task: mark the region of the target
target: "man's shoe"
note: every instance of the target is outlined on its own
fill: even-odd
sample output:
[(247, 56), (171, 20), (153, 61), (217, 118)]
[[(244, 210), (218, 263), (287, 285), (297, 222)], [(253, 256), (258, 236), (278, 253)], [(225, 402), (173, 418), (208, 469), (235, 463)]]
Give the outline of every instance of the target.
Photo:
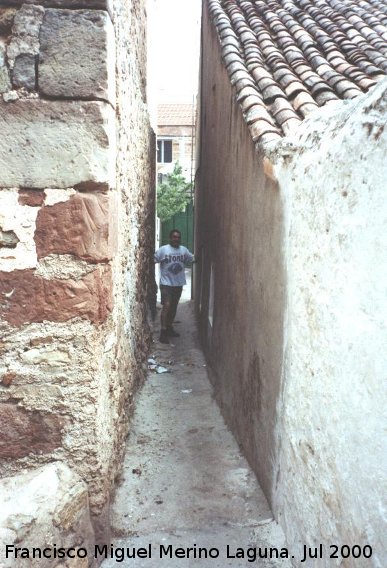
[(172, 326), (171, 326), (167, 328), (167, 332), (169, 337), (180, 337), (180, 334), (176, 332)]
[(160, 342), (165, 344), (169, 344), (168, 330), (161, 330), (159, 340)]

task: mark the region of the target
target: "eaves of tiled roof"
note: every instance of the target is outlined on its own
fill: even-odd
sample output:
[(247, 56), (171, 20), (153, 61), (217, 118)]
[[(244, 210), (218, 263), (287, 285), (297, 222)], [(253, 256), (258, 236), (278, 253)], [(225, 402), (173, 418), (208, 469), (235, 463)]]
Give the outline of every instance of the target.
[(223, 60), (254, 141), (270, 141), (279, 139), (294, 129), (307, 115), (325, 104), (342, 99), (352, 99), (365, 92), (387, 73), (387, 0), (207, 0), (210, 13), (218, 34)]
[(158, 104), (158, 115), (157, 120), (158, 126), (188, 126), (192, 125), (193, 119), (193, 114), (194, 108), (193, 104), (177, 103)]

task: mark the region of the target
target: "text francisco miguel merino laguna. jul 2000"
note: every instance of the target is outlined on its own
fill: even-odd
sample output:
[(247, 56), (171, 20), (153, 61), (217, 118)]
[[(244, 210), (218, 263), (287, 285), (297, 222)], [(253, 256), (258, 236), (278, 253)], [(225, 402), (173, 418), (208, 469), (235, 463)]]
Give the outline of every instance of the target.
[(296, 558), (301, 564), (308, 560), (325, 558), (336, 559), (351, 558), (355, 559), (371, 557), (373, 551), (371, 545), (327, 545), (319, 544), (315, 546), (302, 545), (296, 556), (285, 547), (266, 547), (240, 546), (228, 544), (221, 547), (202, 547), (195, 544), (189, 547), (176, 546), (168, 543), (155, 545), (150, 543), (140, 547), (116, 547), (111, 544), (97, 545), (88, 549), (84, 547), (60, 547), (55, 544), (43, 547), (26, 547), (9, 544), (5, 545), (5, 559), (57, 559), (78, 558), (113, 559), (118, 563), (123, 562), (127, 559), (139, 558), (144, 559), (158, 558), (162, 561), (166, 559), (244, 559), (249, 562), (254, 562), (260, 559), (279, 559)]

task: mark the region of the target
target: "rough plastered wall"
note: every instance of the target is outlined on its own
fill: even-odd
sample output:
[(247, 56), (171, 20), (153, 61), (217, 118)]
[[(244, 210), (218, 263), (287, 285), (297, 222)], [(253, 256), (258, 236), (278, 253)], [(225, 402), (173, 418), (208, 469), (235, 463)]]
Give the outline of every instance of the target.
[[(386, 488), (383, 482), (386, 448), (382, 446), (386, 403), (383, 381), (386, 365), (386, 292), (386, 205), (384, 193), (386, 174), (386, 81), (373, 89), (368, 95), (319, 110), (294, 135), (271, 147), (255, 149), (219, 55), (218, 41), (204, 14), (201, 75), (200, 128), (200, 159), (198, 163), (196, 205), (196, 265), (195, 299), (200, 330), (217, 399), (226, 419), (249, 459), (297, 558), (302, 558), (302, 545), (324, 545), (324, 557), (303, 563), (311, 568), (387, 566), (382, 538), (385, 533)], [(329, 544), (371, 546), (375, 549), (371, 559), (330, 559)]]
[(282, 248), (283, 220), (281, 198), (276, 184), (265, 170), (264, 157), (255, 149), (220, 58), (218, 41), (205, 16), (203, 24), (202, 90), (200, 106), (200, 153), (196, 200), (196, 239), (195, 250), (199, 260), (195, 267), (195, 296), (201, 335), (208, 360), (217, 399), (224, 415), (254, 468), (267, 495), (270, 496), (274, 464), (276, 460), (274, 439), (283, 355), (284, 265)]
[[(387, 447), (383, 431), (386, 421), (385, 373), (387, 367), (386, 352), (387, 207), (385, 198), (387, 137), (385, 122), (387, 107), (387, 80), (366, 95), (324, 111), (306, 121), (291, 141), (293, 148), (275, 167), (280, 186), (288, 196), (286, 208), (287, 229), (286, 233), (287, 311), (285, 334), (283, 393), (279, 410), (281, 417), (277, 430), (278, 448), (278, 468), (274, 490), (274, 509), (285, 529), (289, 545), (295, 546), (324, 544), (328, 556), (330, 544), (371, 545), (374, 551), (372, 559), (329, 560), (311, 561), (310, 566), (382, 567), (387, 565), (385, 542), (386, 521), (385, 517), (387, 488), (385, 478)], [(274, 160), (287, 152), (286, 143), (273, 156)]]
[(153, 167), (154, 143), (148, 120), (145, 96), (145, 2), (61, 0), (22, 3), (14, 0), (0, 6), (0, 354), (0, 476), (8, 476), (55, 460), (65, 462), (88, 484), (91, 509), (98, 538), (108, 528), (106, 521), (111, 488), (120, 465), (133, 395), (143, 376), (142, 361), (148, 338), (145, 322), (145, 302), (153, 238)]

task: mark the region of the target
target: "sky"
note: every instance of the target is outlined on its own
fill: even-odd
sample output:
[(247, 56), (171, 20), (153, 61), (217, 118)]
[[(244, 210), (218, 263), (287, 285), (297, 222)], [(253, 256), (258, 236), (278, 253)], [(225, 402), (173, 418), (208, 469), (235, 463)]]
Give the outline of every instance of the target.
[(197, 92), (198, 84), (200, 41), (201, 0), (148, 0), (148, 83), (152, 102), (156, 98), (158, 102), (192, 102), (193, 98)]

